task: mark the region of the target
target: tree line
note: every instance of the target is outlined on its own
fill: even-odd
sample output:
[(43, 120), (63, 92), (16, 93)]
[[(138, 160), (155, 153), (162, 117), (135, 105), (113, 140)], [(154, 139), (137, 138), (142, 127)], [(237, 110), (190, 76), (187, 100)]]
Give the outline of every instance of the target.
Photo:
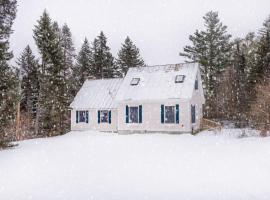
[(221, 119), (235, 121), (239, 127), (248, 126), (253, 126), (257, 128), (270, 131), (270, 48), (270, 16), (264, 21), (260, 30), (256, 33), (252, 32), (247, 34), (244, 38), (240, 38), (232, 39), (232, 35), (228, 33), (227, 28), (220, 20), (217, 12), (210, 11), (203, 17), (204, 23), (204, 30), (196, 30), (194, 34), (190, 35), (191, 45), (185, 46), (180, 55), (186, 58), (187, 62), (199, 62), (202, 68), (202, 76), (206, 100), (206, 104), (204, 110), (204, 115), (209, 118), (221, 120)]
[(60, 28), (58, 23), (52, 20), (46, 10), (45, 10), (35, 26), (33, 33), (33, 37), (39, 50), (40, 60), (36, 60), (29, 46), (26, 47), (17, 63), (21, 70), (22, 74), (22, 104), (21, 108), (24, 108), (24, 112), (27, 116), (29, 122), (35, 124), (28, 124), (27, 133), (31, 132), (32, 127), (34, 135), (49, 136), (66, 133), (69, 129), (70, 124), (69, 105), (84, 82), (87, 78), (98, 79), (123, 77), (129, 67), (135, 67), (144, 65), (144, 62), (140, 56), (139, 50), (128, 36), (122, 45), (117, 58), (114, 58), (107, 43), (106, 35), (101, 31), (91, 44), (86, 37), (77, 56), (72, 39), (72, 34), (70, 29), (66, 23)]
[[(0, 20), (1, 26), (5, 26), (6, 33), (0, 33), (0, 37), (1, 41), (0, 46), (1, 76), (0, 85), (1, 91), (0, 112), (0, 141), (2, 146), (6, 144), (11, 140), (16, 140), (37, 137), (52, 136), (66, 133), (69, 129), (70, 125), (69, 106), (78, 91), (86, 79), (90, 78), (94, 79), (123, 77), (127, 72), (130, 67), (144, 66), (144, 62), (140, 55), (139, 50), (129, 37), (126, 38), (120, 49), (116, 58), (114, 58), (107, 43), (106, 35), (101, 31), (91, 44), (86, 37), (77, 56), (73, 42), (71, 31), (67, 24), (60, 26), (57, 22), (52, 20), (46, 10), (43, 13), (34, 28), (33, 33), (33, 37), (38, 50), (38, 59), (33, 53), (30, 46), (27, 45), (17, 60), (17, 67), (12, 67), (8, 62), (13, 56), (8, 47), (9, 43), (9, 37), (12, 32), (12, 23), (16, 16), (16, 0), (5, 0), (1, 6), (1, 11), (7, 12), (0, 15), (7, 21), (3, 23)], [(5, 39), (2, 43), (2, 38)]]

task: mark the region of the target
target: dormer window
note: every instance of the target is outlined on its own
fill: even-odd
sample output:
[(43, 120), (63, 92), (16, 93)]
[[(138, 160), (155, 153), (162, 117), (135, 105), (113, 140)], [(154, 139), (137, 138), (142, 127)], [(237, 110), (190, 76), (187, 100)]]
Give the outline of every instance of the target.
[(176, 75), (175, 79), (175, 83), (183, 83), (185, 78), (185, 75)]
[(134, 86), (139, 84), (140, 78), (133, 78), (130, 83), (130, 85)]

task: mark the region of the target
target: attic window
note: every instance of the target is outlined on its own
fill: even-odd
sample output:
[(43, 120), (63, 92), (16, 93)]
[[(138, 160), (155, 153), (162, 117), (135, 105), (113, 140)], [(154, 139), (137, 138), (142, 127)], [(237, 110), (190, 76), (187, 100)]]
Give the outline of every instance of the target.
[(175, 79), (175, 83), (183, 83), (185, 78), (185, 75), (176, 75)]
[(139, 84), (140, 78), (133, 78), (130, 83), (130, 85), (134, 86)]

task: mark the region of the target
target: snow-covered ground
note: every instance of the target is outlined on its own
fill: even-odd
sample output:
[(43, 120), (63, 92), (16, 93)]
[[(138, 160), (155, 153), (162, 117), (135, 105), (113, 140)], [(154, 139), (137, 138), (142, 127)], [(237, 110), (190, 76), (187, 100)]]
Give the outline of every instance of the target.
[(188, 199), (209, 200), (213, 199), (224, 200), (232, 199), (239, 200), (270, 199), (270, 138), (250, 137), (241, 139), (236, 137), (241, 132), (232, 130), (228, 130), (219, 135), (215, 135), (208, 132), (202, 133), (196, 136), (189, 135), (147, 134), (120, 135), (114, 134), (91, 132), (71, 132), (66, 135), (53, 138), (32, 140), (20, 142), (19, 146), (13, 149), (0, 152), (0, 199), (7, 200), (35, 199), (42, 200), (70, 200), (84, 200), (88, 199), (103, 200), (120, 199), (127, 200), (158, 199), (171, 200)]

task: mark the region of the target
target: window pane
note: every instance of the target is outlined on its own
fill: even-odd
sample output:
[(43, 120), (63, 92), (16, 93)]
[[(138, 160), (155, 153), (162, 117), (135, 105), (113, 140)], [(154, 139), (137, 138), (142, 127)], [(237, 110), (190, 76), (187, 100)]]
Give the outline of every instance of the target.
[(86, 120), (86, 112), (84, 111), (79, 111), (79, 122), (85, 122)]
[(130, 107), (129, 117), (130, 121), (130, 123), (138, 123), (138, 107)]
[(108, 110), (101, 110), (100, 113), (100, 122), (103, 123), (108, 123), (109, 121), (109, 117), (108, 112), (109, 114)]
[(175, 106), (165, 106), (165, 123), (175, 123)]

